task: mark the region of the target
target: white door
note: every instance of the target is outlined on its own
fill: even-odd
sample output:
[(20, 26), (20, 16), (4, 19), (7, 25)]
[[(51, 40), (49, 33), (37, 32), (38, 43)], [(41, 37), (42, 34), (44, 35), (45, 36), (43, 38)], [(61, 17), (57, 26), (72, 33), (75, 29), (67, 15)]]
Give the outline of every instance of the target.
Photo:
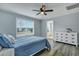
[(53, 21), (47, 21), (47, 38), (53, 39)]

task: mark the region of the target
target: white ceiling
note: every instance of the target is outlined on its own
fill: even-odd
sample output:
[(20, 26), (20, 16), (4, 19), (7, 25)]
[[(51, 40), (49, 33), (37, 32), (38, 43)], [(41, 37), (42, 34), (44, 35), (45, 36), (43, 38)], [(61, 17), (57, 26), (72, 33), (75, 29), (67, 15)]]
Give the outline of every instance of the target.
[(52, 9), (55, 11), (51, 12), (47, 12), (47, 13), (46, 17), (45, 15), (35, 15), (39, 12), (33, 11), (31, 10), (36, 9), (38, 10), (41, 6), (41, 4), (39, 3), (0, 3), (0, 9), (8, 11), (19, 14), (24, 15), (30, 17), (36, 18), (39, 19), (43, 19), (41, 20), (45, 19), (43, 20), (48, 19), (52, 19), (54, 17), (61, 16), (67, 14), (78, 12), (79, 12), (79, 8), (77, 8), (70, 10), (66, 10), (66, 6), (73, 5), (73, 3), (45, 3), (47, 9)]

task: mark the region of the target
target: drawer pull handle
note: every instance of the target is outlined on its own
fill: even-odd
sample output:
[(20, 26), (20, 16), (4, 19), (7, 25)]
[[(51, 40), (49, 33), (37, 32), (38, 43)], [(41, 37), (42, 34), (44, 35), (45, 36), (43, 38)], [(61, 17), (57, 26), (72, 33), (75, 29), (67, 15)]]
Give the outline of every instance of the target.
[(61, 35), (63, 35), (62, 33)]
[(72, 36), (74, 36), (73, 34)]
[(69, 37), (64, 37), (67, 39)]
[(67, 33), (66, 35), (68, 35)]
[(61, 38), (63, 38), (62, 36)]
[(65, 41), (68, 42), (68, 40)]
[(63, 39), (60, 40), (63, 41)]
[(73, 37), (72, 39), (74, 39)]
[(74, 43), (74, 41), (71, 42)]

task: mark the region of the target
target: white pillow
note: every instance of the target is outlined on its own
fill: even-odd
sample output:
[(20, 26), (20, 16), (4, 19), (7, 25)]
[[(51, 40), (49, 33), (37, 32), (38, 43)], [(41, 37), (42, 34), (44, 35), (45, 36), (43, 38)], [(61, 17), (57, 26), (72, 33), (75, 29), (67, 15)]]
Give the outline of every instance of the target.
[(0, 46), (0, 51), (2, 48), (2, 46)]
[(12, 35), (6, 34), (3, 35), (13, 44), (15, 43), (15, 39)]

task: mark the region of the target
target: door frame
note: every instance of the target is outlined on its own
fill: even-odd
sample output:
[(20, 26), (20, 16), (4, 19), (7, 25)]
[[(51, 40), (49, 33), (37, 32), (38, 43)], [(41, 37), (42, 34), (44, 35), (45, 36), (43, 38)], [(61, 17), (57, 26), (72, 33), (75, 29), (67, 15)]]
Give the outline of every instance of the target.
[(48, 38), (47, 32), (48, 28), (47, 24), (48, 22), (51, 23), (52, 21), (53, 25), (53, 28), (52, 26), (53, 30), (52, 29), (53, 39), (54, 37), (54, 20), (47, 20), (46, 23), (46, 27), (47, 25), (46, 30), (46, 37)]

